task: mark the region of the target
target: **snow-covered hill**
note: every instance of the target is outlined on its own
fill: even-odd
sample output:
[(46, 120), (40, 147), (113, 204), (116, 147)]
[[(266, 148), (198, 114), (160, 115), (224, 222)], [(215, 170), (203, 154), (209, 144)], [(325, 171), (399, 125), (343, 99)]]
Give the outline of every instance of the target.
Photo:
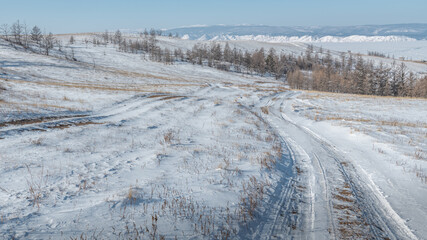
[[(315, 37), (307, 35), (299, 37), (297, 36), (280, 36), (258, 35), (245, 35), (241, 36), (235, 35), (220, 35), (210, 38), (205, 35), (204, 35), (196, 40), (225, 41), (234, 41), (238, 40), (253, 41), (280, 43), (295, 42), (314, 43), (333, 42), (331, 43), (344, 42), (391, 42), (412, 41), (416, 41), (416, 39), (404, 36), (371, 36), (353, 35), (345, 37), (328, 36), (320, 37)], [(189, 35), (187, 34), (183, 36), (183, 39), (190, 39)]]
[[(82, 40), (93, 37), (80, 34), (73, 45), (63, 47), (72, 49), (77, 62), (28, 52), (0, 41), (0, 239), (176, 239), (263, 239), (276, 238), (313, 239), (350, 239), (354, 238), (397, 239), (420, 239), (427, 235), (425, 223), (427, 189), (426, 100), (294, 91), (287, 89), (283, 82), (272, 78), (227, 72), (182, 62), (171, 64), (152, 62), (146, 55), (121, 52), (112, 44), (95, 46)], [(247, 49), (274, 47), (279, 51), (301, 53), (305, 51), (305, 44), (280, 44), (250, 41), (233, 41), (238, 48)], [(162, 46), (189, 48), (197, 41), (161, 37), (158, 43)]]
[(396, 41), (421, 40), (427, 38), (427, 24), (396, 24), (394, 25), (374, 25), (352, 26), (344, 26), (334, 27), (330, 26), (320, 27), (291, 27), (242, 25), (232, 26), (223, 25), (209, 26), (201, 26), (185, 27), (166, 30), (166, 33), (178, 34), (189, 39), (202, 39), (206, 40), (215, 39), (232, 40), (241, 38), (268, 41), (301, 41), (305, 42), (309, 41), (334, 42), (365, 41), (369, 42), (376, 41)]
[[(313, 45), (317, 47), (316, 51), (320, 51), (321, 46), (325, 55), (328, 49), (335, 58), (340, 58), (342, 53), (346, 53), (349, 51), (356, 54), (362, 54), (365, 59), (378, 64), (381, 62), (390, 65), (394, 62), (398, 64), (404, 62), (407, 66), (409, 71), (423, 75), (427, 73), (427, 64), (421, 61), (427, 60), (427, 41), (423, 40), (396, 42), (310, 42), (278, 42), (256, 41), (248, 39), (235, 40), (231, 41), (225, 40), (220, 40), (219, 38), (215, 41), (223, 45), (228, 42), (231, 47), (235, 47), (244, 51), (247, 50), (251, 52), (257, 49), (263, 48), (267, 50), (271, 48), (275, 49), (277, 53), (293, 54), (296, 55), (304, 54), (308, 45)], [(198, 40), (180, 39), (165, 37), (158, 37), (159, 45), (165, 48), (173, 49), (180, 48), (184, 50), (190, 49), (197, 44), (212, 44), (211, 40)], [(389, 57), (382, 57), (368, 56), (368, 51), (375, 51), (380, 52)]]

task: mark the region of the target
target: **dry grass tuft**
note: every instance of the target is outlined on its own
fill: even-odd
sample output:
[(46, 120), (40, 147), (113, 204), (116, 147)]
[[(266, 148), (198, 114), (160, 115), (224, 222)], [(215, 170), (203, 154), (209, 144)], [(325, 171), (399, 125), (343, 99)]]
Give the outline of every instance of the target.
[(39, 210), (40, 208), (40, 204), (42, 197), (43, 199), (44, 191), (44, 187), (46, 184), (48, 180), (49, 175), (47, 172), (45, 176), (43, 165), (41, 168), (41, 173), (37, 176), (33, 175), (32, 171), (30, 169), (29, 165), (26, 165), (27, 170), (30, 176), (30, 177), (27, 181), (28, 189), (30, 194), (29, 198), (32, 203), (33, 207), (36, 206)]
[(167, 131), (163, 133), (161, 137), (160, 144), (164, 145), (166, 144), (170, 144), (168, 145), (175, 143), (175, 142), (179, 142), (179, 132), (176, 131), (172, 129), (168, 129)]
[(37, 146), (41, 146), (43, 144), (44, 138), (36, 138), (38, 139), (34, 139), (30, 140), (30, 143)]
[(263, 106), (262, 108), (261, 106), (261, 111), (265, 114), (269, 114), (269, 107), (267, 106)]

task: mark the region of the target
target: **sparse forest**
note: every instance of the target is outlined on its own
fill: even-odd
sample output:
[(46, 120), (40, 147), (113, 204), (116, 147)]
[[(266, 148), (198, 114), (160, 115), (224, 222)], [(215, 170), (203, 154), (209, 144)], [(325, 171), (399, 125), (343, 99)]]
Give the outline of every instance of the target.
[(7, 24), (0, 25), (0, 29), (1, 37), (5, 40), (11, 43), (15, 48), (22, 47), (27, 50), (42, 54), (49, 55), (50, 52), (55, 46), (61, 53), (62, 49), (62, 45), (61, 41), (57, 40), (51, 32), (47, 33), (42, 33), (38, 26), (34, 26), (30, 31), (28, 26), (25, 24), (23, 24), (18, 20), (10, 26)]
[[(113, 33), (106, 31), (101, 34), (94, 35), (93, 40), (83, 39), (86, 44), (91, 43), (95, 46), (111, 44), (117, 45), (117, 50), (130, 53), (147, 55), (150, 60), (170, 64), (177, 62), (186, 62), (216, 68), (221, 70), (249, 74), (255, 74), (286, 80), (291, 88), (296, 89), (313, 90), (329, 92), (346, 93), (383, 96), (414, 97), (427, 98), (427, 76), (420, 77), (409, 71), (404, 63), (394, 63), (390, 65), (382, 63), (376, 64), (371, 61), (367, 61), (359, 54), (343, 53), (339, 59), (332, 57), (329, 51), (325, 53), (322, 48), (315, 49), (312, 45), (308, 45), (305, 54), (298, 55), (278, 53), (272, 48), (267, 51), (263, 48), (250, 52), (235, 47), (231, 48), (228, 42), (224, 43), (214, 42), (194, 45), (191, 50), (161, 48), (158, 44), (157, 36), (162, 36), (162, 30), (151, 29), (150, 31), (145, 30), (135, 37), (127, 37), (118, 30)], [(38, 26), (34, 26), (30, 32), (26, 24), (17, 21), (10, 26), (4, 23), (0, 29), (2, 38), (17, 47), (22, 47), (28, 50), (42, 54), (49, 55), (52, 50), (56, 49), (60, 55), (67, 59), (76, 61), (73, 49), (64, 49), (62, 42), (54, 37), (53, 33), (42, 33)], [(380, 57), (386, 57), (382, 53), (374, 52), (369, 52), (368, 55)], [(74, 44), (76, 40), (71, 36), (68, 43), (70, 45)], [(177, 35), (168, 34), (169, 38), (177, 38)]]
[(374, 62), (364, 60), (362, 56), (350, 54), (342, 54), (341, 59), (334, 59), (328, 51), (325, 55), (319, 56), (319, 52), (314, 52), (313, 47), (309, 47), (305, 55), (299, 56), (296, 60), (296, 65), (287, 75), (287, 80), (291, 88), (298, 89), (316, 90), (330, 92), (386, 96), (413, 97), (427, 97), (427, 77), (418, 77), (412, 72), (408, 71), (406, 66), (403, 62), (399, 64), (394, 63), (390, 66), (383, 63), (375, 64)]
[(119, 31), (112, 37), (108, 37), (108, 32), (104, 33), (103, 39), (110, 39), (111, 43), (118, 44), (120, 51), (136, 53), (149, 53), (151, 60), (172, 64), (174, 62), (185, 62), (212, 67), (222, 70), (250, 74), (258, 74), (264, 76), (271, 76), (277, 79), (286, 79), (290, 87), (294, 89), (300, 89), (342, 93), (346, 93), (383, 96), (416, 97), (427, 98), (427, 76), (419, 77), (409, 71), (404, 63), (399, 64), (393, 63), (390, 67), (382, 62), (376, 65), (371, 61), (365, 61), (362, 56), (349, 53), (341, 55), (341, 59), (333, 58), (329, 52), (323, 53), (322, 49), (315, 50), (313, 46), (309, 45), (305, 54), (297, 56), (288, 54), (277, 54), (274, 49), (266, 50), (262, 48), (251, 52), (231, 47), (227, 41), (224, 46), (217, 42), (209, 44), (197, 44), (185, 52), (180, 49), (171, 50), (167, 48), (163, 49), (157, 45), (156, 33), (153, 29), (149, 35), (141, 34), (141, 40), (128, 40), (116, 37)]

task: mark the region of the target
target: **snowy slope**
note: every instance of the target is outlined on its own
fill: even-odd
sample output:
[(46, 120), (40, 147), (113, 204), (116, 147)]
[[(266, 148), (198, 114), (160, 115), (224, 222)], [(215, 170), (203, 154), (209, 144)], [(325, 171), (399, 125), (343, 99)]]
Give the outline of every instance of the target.
[(376, 52), (384, 54), (385, 56), (394, 57), (397, 59), (402, 58), (409, 60), (427, 61), (427, 41), (419, 40), (421, 41), (399, 42), (355, 42), (349, 43), (312, 43), (316, 46), (336, 51), (345, 52), (350, 51), (355, 53), (368, 54), (368, 52)]
[[(245, 35), (241, 36), (233, 35), (220, 35), (209, 39), (204, 35), (197, 40), (224, 41), (234, 41), (238, 40), (253, 41), (267, 42), (278, 43), (299, 42), (310, 43), (335, 43), (358, 42), (397, 42), (416, 41), (416, 39), (403, 36), (372, 36), (352, 35), (344, 37), (328, 36), (318, 37), (314, 37), (309, 35), (301, 36), (302, 37), (294, 36), (281, 36), (259, 35)], [(182, 39), (189, 39), (188, 35), (184, 35)]]
[[(144, 235), (186, 238), (198, 236), (219, 236), (236, 232), (252, 219), (243, 200), (250, 196), (254, 204), (264, 199), (263, 195), (270, 191), (273, 195), (279, 181), (284, 182), (289, 176), (270, 167), (275, 161), (284, 168), (291, 168), (292, 161), (281, 157), (280, 142), (267, 124), (260, 122), (257, 114), (244, 109), (238, 98), (246, 105), (255, 101), (251, 93), (260, 89), (259, 95), (267, 95), (272, 89), (280, 89), (277, 82), (253, 85), (257, 81), (266, 82), (262, 78), (242, 76), (186, 64), (168, 66), (143, 60), (141, 56), (117, 52), (113, 47), (87, 48), (83, 45), (74, 45), (76, 58), (85, 62), (71, 62), (49, 57), (17, 51), (3, 43), (0, 53), (1, 63), (1, 84), (6, 89), (1, 96), (0, 146), (1, 150), (0, 230), (4, 238), (64, 238), (102, 234), (103, 238), (114, 238), (125, 233), (127, 227), (135, 227)], [(286, 174), (293, 174), (291, 169)]]
[[(375, 42), (343, 43), (339, 42), (323, 43), (286, 42), (271, 42), (248, 40), (236, 40), (230, 41), (220, 40), (216, 41), (200, 40), (189, 40), (163, 37), (159, 37), (159, 45), (164, 48), (174, 49), (179, 48), (185, 50), (190, 49), (197, 44), (205, 44), (209, 46), (214, 42), (219, 43), (223, 46), (228, 43), (231, 48), (235, 47), (244, 51), (247, 50), (250, 52), (263, 48), (267, 51), (271, 48), (275, 50), (277, 54), (292, 54), (296, 56), (306, 53), (307, 46), (312, 44), (316, 47), (315, 51), (324, 55), (329, 49), (332, 56), (340, 60), (343, 53), (350, 51), (354, 54), (360, 53), (367, 60), (372, 61), (377, 64), (381, 62), (390, 65), (394, 63), (399, 64), (403, 62), (407, 65), (409, 71), (423, 75), (427, 73), (427, 64), (424, 62), (426, 49), (425, 45), (426, 41), (385, 42)], [(367, 56), (368, 51), (376, 51), (384, 54), (390, 57), (385, 57)]]
[[(19, 51), (0, 40), (0, 92), (0, 239), (33, 239), (82, 237), (103, 239), (124, 238), (210, 239), (216, 238), (265, 239), (277, 238), (316, 239), (369, 238), (422, 239), (427, 233), (424, 221), (427, 210), (423, 202), (427, 195), (427, 187), (425, 100), (363, 97), (353, 95), (297, 92), (287, 90), (282, 82), (268, 78), (224, 72), (209, 68), (183, 63), (168, 65), (152, 62), (142, 55), (119, 52), (111, 45), (96, 47), (79, 42), (86, 36), (78, 36), (74, 49), (76, 62)], [(248, 49), (274, 47), (279, 51), (300, 53), (305, 51), (306, 44), (283, 44), (248, 41), (233, 41), (237, 48)], [(189, 48), (197, 41), (161, 38), (159, 44), (163, 46)]]

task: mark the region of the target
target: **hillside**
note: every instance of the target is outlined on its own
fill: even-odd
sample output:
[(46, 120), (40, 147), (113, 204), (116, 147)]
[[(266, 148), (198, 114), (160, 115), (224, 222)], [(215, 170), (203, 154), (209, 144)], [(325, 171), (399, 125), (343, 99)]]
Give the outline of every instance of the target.
[[(358, 238), (422, 239), (427, 233), (425, 225), (427, 188), (426, 99), (367, 96), (296, 90), (290, 90), (283, 80), (266, 75), (236, 73), (179, 61), (168, 64), (152, 61), (147, 54), (123, 52), (114, 44), (97, 45), (84, 42), (94, 36), (80, 34), (73, 45), (66, 46), (73, 50), (74, 60), (67, 60), (58, 55), (46, 56), (14, 47), (0, 39), (0, 177), (0, 234), (3, 238), (42, 239), (50, 238), (127, 239), (260, 239), (283, 238), (347, 239)], [(307, 44), (280, 44), (249, 41), (232, 41), (233, 45), (244, 50), (274, 47), (279, 52), (300, 54), (306, 52)], [(197, 43), (211, 42), (159, 37), (158, 46), (187, 50)], [(421, 75), (425, 70), (426, 64), (408, 62), (408, 68)], [(340, 51), (331, 51), (334, 57), (340, 57)], [(67, 40), (69, 35), (57, 36)], [(363, 56), (378, 61), (377, 57)]]

